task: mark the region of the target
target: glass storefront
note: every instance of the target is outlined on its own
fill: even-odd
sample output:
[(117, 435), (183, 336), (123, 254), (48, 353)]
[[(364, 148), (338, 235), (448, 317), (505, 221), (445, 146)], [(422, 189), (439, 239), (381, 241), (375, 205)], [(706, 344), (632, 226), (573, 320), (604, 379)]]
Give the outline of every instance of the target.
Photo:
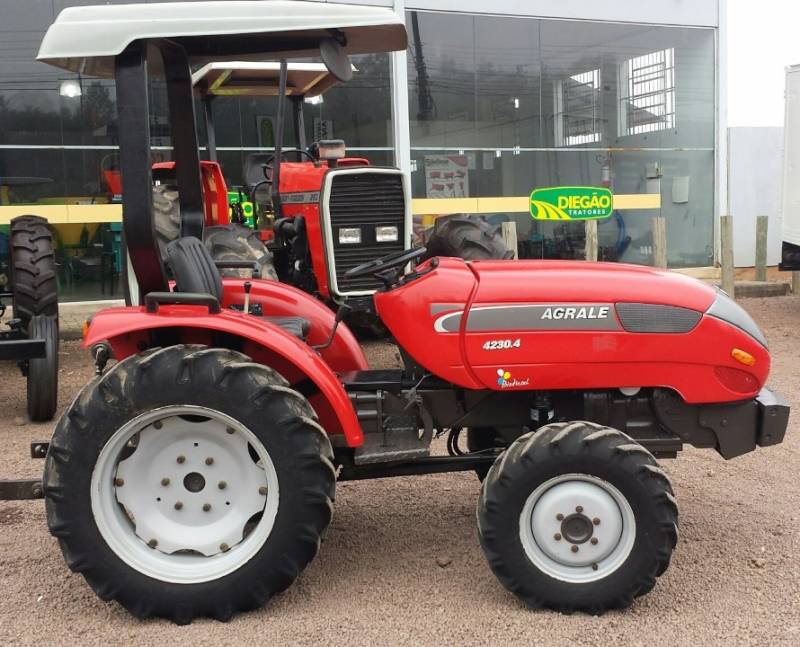
[[(431, 199), (525, 197), (536, 187), (571, 185), (607, 185), (619, 196), (660, 195), (660, 205), (635, 209), (636, 202), (622, 206), (598, 226), (599, 258), (649, 264), (653, 262), (653, 217), (662, 216), (667, 220), (668, 260), (671, 267), (706, 266), (713, 263), (715, 131), (715, 29), (415, 11), (407, 13), (411, 176), (415, 206)], [(34, 61), (43, 34), (62, 7), (85, 3), (67, 0), (0, 0), (0, 257), (3, 253), (10, 207), (53, 205), (93, 205), (91, 222), (56, 223), (62, 299), (120, 298), (118, 231), (114, 201), (114, 171), (118, 162), (116, 100), (113, 81), (83, 78)], [(305, 106), (308, 141), (322, 138), (344, 138), (350, 152), (380, 165), (395, 164), (392, 122), (392, 81), (389, 55), (356, 56), (354, 81), (325, 93), (324, 102)], [(229, 97), (213, 102), (219, 158), (230, 185), (241, 184), (244, 156), (269, 147), (264, 126), (276, 113), (274, 99)], [(487, 211), (479, 211), (494, 221), (516, 220), (520, 256), (538, 258), (584, 258), (584, 224), (533, 221), (525, 211)], [(154, 87), (153, 146), (157, 159), (170, 159), (165, 110)], [(202, 120), (198, 118), (201, 144), (206, 140)], [(425, 205), (414, 212), (425, 219)]]
[[(573, 185), (610, 186), (616, 195), (660, 194), (660, 209), (619, 209), (598, 227), (599, 258), (649, 264), (653, 256), (652, 219), (661, 215), (668, 221), (668, 263), (673, 267), (706, 266), (713, 262), (715, 122), (715, 32), (707, 29), (409, 12), (407, 26), (410, 38), (408, 63), (413, 191), (417, 198), (452, 198), (529, 195), (533, 188)], [(489, 216), (516, 220), (521, 256), (584, 258), (584, 224), (537, 222), (524, 213)]]

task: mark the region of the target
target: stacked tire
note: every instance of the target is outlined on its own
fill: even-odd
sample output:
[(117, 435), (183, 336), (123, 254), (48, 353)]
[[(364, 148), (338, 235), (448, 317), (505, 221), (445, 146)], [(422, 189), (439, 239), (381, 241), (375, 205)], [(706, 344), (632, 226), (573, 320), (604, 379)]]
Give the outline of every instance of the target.
[(513, 257), (513, 251), (507, 248), (501, 234), (501, 225), (492, 225), (482, 216), (474, 217), (461, 215), (439, 216), (425, 240), (426, 253), (425, 258), (431, 258), (437, 256), (444, 256), (461, 258), (467, 261), (489, 259), (508, 259)]
[[(204, 227), (203, 239), (214, 261), (254, 261), (260, 265), (262, 279), (278, 280), (274, 266), (273, 257), (259, 237), (257, 232), (247, 227), (236, 224)], [(178, 191), (176, 187), (166, 184), (153, 187), (154, 227), (162, 258), (165, 258), (166, 245), (180, 236), (181, 223)], [(247, 278), (251, 276), (251, 270), (233, 269), (221, 270), (222, 276)]]
[(41, 339), (45, 341), (46, 352), (44, 357), (29, 360), (25, 369), (27, 377), (27, 408), (30, 419), (36, 422), (50, 420), (54, 416), (57, 405), (58, 359), (58, 299), (56, 266), (52, 231), (44, 218), (32, 215), (25, 215), (12, 220), (10, 225), (11, 279), (14, 315), (20, 322), (20, 328), (31, 339)]

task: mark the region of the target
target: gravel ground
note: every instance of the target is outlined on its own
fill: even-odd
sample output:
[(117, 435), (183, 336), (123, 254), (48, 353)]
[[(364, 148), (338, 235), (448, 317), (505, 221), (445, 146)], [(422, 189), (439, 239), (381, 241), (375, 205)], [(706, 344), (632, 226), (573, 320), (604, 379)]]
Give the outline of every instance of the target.
[[(228, 624), (202, 620), (183, 628), (161, 621), (137, 622), (116, 604), (99, 601), (80, 576), (68, 572), (55, 540), (46, 531), (42, 502), (0, 502), (0, 643), (11, 645), (70, 644), (92, 645), (235, 644), (476, 644), (632, 644), (636, 645), (743, 644), (800, 645), (800, 416), (794, 414), (785, 444), (727, 462), (711, 451), (688, 450), (665, 465), (674, 482), (681, 511), (681, 537), (670, 568), (653, 591), (628, 610), (596, 617), (527, 610), (500, 586), (487, 567), (477, 541), (474, 512), (480, 482), (470, 473), (338, 484), (334, 522), (319, 556), (292, 588), (258, 612), (238, 616)], [(25, 424), (24, 383), (10, 363), (0, 364), (0, 383), (3, 387), (0, 427), (0, 474), (5, 478), (37, 475), (42, 464), (26, 458), (30, 440), (49, 438), (52, 425)], [(742, 302), (766, 330), (775, 363), (770, 384), (800, 408), (800, 383), (797, 379), (800, 299), (788, 297)], [(63, 344), (60, 404), (65, 407), (92, 372), (86, 354), (72, 341)], [(394, 349), (382, 343), (369, 344), (368, 354), (376, 367), (397, 361)]]

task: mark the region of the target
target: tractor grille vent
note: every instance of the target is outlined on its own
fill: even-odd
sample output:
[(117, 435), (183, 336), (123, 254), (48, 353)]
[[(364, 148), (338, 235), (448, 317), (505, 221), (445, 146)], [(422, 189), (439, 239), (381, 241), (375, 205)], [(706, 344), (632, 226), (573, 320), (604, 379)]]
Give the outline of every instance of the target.
[[(336, 276), (339, 294), (375, 290), (381, 286), (381, 282), (371, 276), (345, 280), (344, 274), (350, 269), (363, 263), (403, 249), (407, 234), (405, 230), (405, 196), (400, 172), (390, 174), (365, 171), (361, 173), (337, 174), (332, 180), (328, 201), (332, 243), (334, 255), (332, 270)], [(377, 242), (375, 228), (382, 226), (396, 226), (399, 234), (397, 242)], [(360, 228), (361, 242), (354, 244), (343, 244), (339, 242), (339, 231), (343, 228)]]

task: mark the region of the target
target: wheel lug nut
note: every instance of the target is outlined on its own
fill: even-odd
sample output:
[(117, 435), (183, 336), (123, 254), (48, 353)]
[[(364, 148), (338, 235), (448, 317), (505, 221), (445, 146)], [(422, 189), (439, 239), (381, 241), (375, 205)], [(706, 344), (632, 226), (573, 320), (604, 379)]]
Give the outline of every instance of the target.
[(186, 461), (185, 456), (181, 455), (180, 454), (177, 458), (177, 463), (182, 464)]
[(209, 503), (205, 503), (202, 508), (204, 512), (207, 512), (211, 510), (211, 504)]
[(259, 487), (259, 494), (263, 496), (266, 496), (267, 492), (267, 488), (266, 486), (263, 486)]
[(571, 548), (571, 550), (573, 553), (577, 553), (579, 551), (579, 547), (578, 546), (573, 544)]
[(220, 481), (218, 484), (219, 489), (224, 489), (227, 487), (227, 483), (224, 481)]
[(228, 434), (232, 434), (236, 431), (233, 428), (229, 427), (226, 430), (226, 431)]
[(561, 540), (562, 538), (561, 534), (559, 533), (555, 533), (554, 535), (554, 539), (557, 541)]
[(599, 542), (598, 541), (597, 537), (593, 537), (590, 539), (590, 543), (593, 545), (595, 545)]
[(183, 506), (183, 504), (181, 501), (177, 501), (174, 505), (174, 508), (177, 510), (181, 510)]
[(593, 563), (591, 567), (592, 567), (593, 570), (598, 570), (598, 565), (595, 563)]
[(226, 552), (230, 549), (229, 548), (228, 544), (224, 543), (221, 543), (220, 545), (220, 549), (222, 552)]
[(171, 482), (169, 478), (165, 477), (166, 478), (162, 478), (161, 483), (162, 486), (168, 486), (170, 483)]
[(156, 539), (151, 539), (150, 541), (149, 539), (148, 545), (150, 548), (154, 548), (156, 547), (158, 543)]
[(214, 461), (213, 457), (207, 457), (205, 460), (205, 464), (209, 466), (213, 464), (214, 462)]
[(153, 427), (156, 429), (160, 429), (164, 426), (163, 425), (162, 421), (158, 420), (153, 423)]
[(114, 484), (116, 485), (114, 486), (120, 487), (124, 485), (124, 480), (121, 478), (115, 478)]
[(564, 515), (560, 513), (559, 512), (556, 516), (556, 518), (558, 521), (562, 521), (564, 519)]
[(596, 517), (592, 519), (592, 521), (594, 525), (600, 525), (600, 518)]
[(576, 513), (580, 513), (579, 514), (583, 512), (583, 507), (579, 505), (575, 507)]

